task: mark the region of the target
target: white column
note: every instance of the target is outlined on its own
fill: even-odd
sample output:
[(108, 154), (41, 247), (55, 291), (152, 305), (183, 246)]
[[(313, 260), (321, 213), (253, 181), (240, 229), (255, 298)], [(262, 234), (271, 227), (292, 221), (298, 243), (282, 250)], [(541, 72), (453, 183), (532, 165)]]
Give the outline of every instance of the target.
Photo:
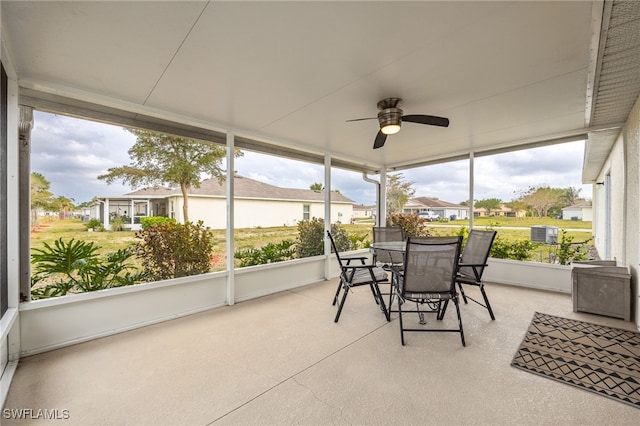
[(235, 301), (235, 292), (234, 275), (235, 271), (234, 260), (235, 245), (234, 236), (234, 210), (235, 206), (234, 199), (235, 154), (235, 141), (233, 133), (227, 133), (226, 138), (226, 145), (227, 153), (226, 157), (227, 167), (226, 190), (226, 267), (228, 275), (227, 278), (227, 304), (231, 306)]
[(325, 234), (324, 243), (324, 252), (326, 257), (325, 266), (325, 279), (330, 279), (331, 273), (330, 262), (331, 248), (331, 244), (329, 240), (326, 236), (327, 231), (331, 231), (331, 157), (325, 154), (324, 161), (324, 196), (325, 203), (324, 210), (324, 223), (325, 227), (324, 236)]
[(104, 214), (103, 221), (103, 226), (107, 231), (109, 228), (109, 198), (105, 198), (103, 216)]
[(386, 226), (387, 209), (386, 208), (386, 175), (387, 177), (386, 169), (383, 168), (380, 173), (380, 184), (378, 206), (377, 212), (378, 216), (376, 219), (376, 225), (382, 227)]
[(469, 230), (473, 229), (474, 223), (474, 153), (470, 151), (469, 158)]

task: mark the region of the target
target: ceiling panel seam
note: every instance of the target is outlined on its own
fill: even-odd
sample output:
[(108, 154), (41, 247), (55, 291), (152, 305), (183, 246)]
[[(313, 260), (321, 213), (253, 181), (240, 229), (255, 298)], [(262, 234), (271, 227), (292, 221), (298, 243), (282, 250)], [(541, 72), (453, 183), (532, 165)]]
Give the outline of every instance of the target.
[(180, 44), (175, 51), (164, 69), (143, 101), (143, 105), (147, 105), (147, 103), (166, 73), (173, 63), (174, 60), (180, 51), (204, 13), (211, 1), (208, 1), (203, 7), (201, 11), (187, 32)]

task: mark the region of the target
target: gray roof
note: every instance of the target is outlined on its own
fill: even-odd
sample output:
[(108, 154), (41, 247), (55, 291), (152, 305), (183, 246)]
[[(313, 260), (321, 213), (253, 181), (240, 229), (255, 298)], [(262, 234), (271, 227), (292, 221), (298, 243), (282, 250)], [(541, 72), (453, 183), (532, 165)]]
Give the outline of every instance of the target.
[[(295, 200), (324, 202), (324, 192), (307, 189), (284, 188), (268, 184), (244, 177), (235, 175), (234, 190), (236, 198), (248, 198), (282, 200)], [(226, 185), (225, 181), (219, 182), (217, 178), (207, 179), (202, 181), (199, 188), (190, 188), (189, 194), (195, 196), (201, 196), (226, 197)], [(154, 188), (145, 188), (125, 194), (127, 196), (155, 196), (162, 195), (167, 196), (178, 195), (182, 196), (179, 188), (152, 187)], [(331, 192), (331, 201), (335, 203), (343, 203), (354, 204), (354, 201), (337, 192)]]
[(416, 197), (418, 198), (413, 198), (409, 201), (424, 205), (425, 207), (434, 208), (468, 208), (468, 207), (440, 200), (435, 198), (425, 197)]

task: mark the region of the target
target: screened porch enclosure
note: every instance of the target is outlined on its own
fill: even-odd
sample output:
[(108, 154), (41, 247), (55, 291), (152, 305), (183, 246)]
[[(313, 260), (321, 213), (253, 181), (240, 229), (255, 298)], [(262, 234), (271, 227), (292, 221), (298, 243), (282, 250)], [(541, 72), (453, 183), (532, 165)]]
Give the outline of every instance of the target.
[[(482, 156), (585, 139), (581, 183), (593, 185), (594, 239), (600, 253), (630, 269), (633, 322), (621, 326), (638, 328), (638, 280), (640, 220), (640, 84), (638, 80), (640, 3), (622, 1), (524, 2), (169, 2), (32, 2), (0, 1), (1, 64), (0, 125), (0, 323), (1, 399), (16, 408), (46, 404), (63, 409), (56, 390), (68, 385), (78, 423), (107, 421), (111, 406), (101, 404), (105, 369), (88, 378), (95, 393), (86, 396), (73, 382), (74, 374), (63, 374), (51, 382), (38, 382), (38, 377), (74, 371), (68, 361), (77, 358), (87, 374), (118, 351), (140, 365), (149, 355), (136, 345), (150, 335), (162, 358), (154, 375), (139, 367), (131, 382), (115, 373), (113, 385), (131, 390), (123, 404), (137, 404), (136, 390), (163, 392), (161, 413), (176, 422), (336, 422), (376, 422), (375, 418), (424, 423), (448, 418), (391, 417), (390, 394), (400, 392), (410, 376), (383, 369), (396, 357), (414, 366), (430, 351), (430, 335), (411, 337), (407, 352), (401, 353), (396, 322), (384, 322), (375, 306), (355, 304), (334, 328), (330, 293), (339, 270), (326, 240), (322, 255), (272, 264), (237, 269), (233, 263), (238, 202), (233, 178), (225, 182), (225, 268), (218, 272), (48, 300), (30, 301), (29, 198), (29, 153), (34, 111), (49, 112), (205, 141), (225, 149), (227, 170), (234, 170), (236, 148), (306, 162), (320, 168), (325, 192), (323, 217), (331, 218), (332, 173), (337, 169), (357, 174), (375, 189), (377, 222), (386, 217), (385, 191), (389, 174), (417, 167), (460, 161), (468, 162), (469, 200), (474, 201), (474, 167)], [(590, 318), (570, 312), (570, 267), (491, 260), (485, 279), (496, 287), (497, 300), (491, 296), (497, 321), (488, 323), (485, 312), (465, 306), (463, 313), (470, 349), (451, 338), (455, 356), (438, 355), (443, 363), (457, 361), (462, 365), (479, 351), (492, 355), (499, 346), (503, 366), (534, 311), (547, 307), (560, 316)], [(627, 420), (633, 411), (534, 377), (521, 377), (490, 366), (487, 379), (513, 407), (508, 413), (491, 410), (502, 401), (488, 399), (481, 381), (467, 392), (486, 422), (532, 422), (560, 413), (553, 421)], [(403, 98), (402, 115), (426, 114), (449, 119), (449, 127), (423, 125), (408, 119), (382, 148), (372, 149), (380, 128), (376, 104), (390, 98)], [(331, 391), (345, 377), (356, 377), (354, 396), (381, 389), (372, 406), (363, 401), (353, 412), (336, 402), (345, 396)], [(155, 402), (145, 398), (144, 412), (116, 419), (120, 423), (154, 423)], [(131, 219), (154, 211), (153, 204), (118, 204), (115, 214)], [(469, 383), (469, 375), (434, 376), (440, 385)], [(234, 368), (203, 374), (217, 357)], [(471, 412), (458, 411), (458, 422), (475, 422)], [(218, 401), (202, 400), (218, 382)], [(540, 389), (538, 405), (531, 405), (529, 389)], [(353, 370), (340, 361), (364, 358)], [(410, 399), (407, 410), (431, 407)], [(273, 357), (259, 357), (261, 341)], [(314, 387), (317, 376), (336, 380)], [(103, 410), (94, 418), (80, 406)], [(35, 396), (24, 389), (42, 389), (42, 399)], [(194, 417), (173, 417), (187, 408)], [(298, 353), (278, 352), (278, 348), (298, 348)], [(372, 353), (371, 347), (389, 347), (389, 351)], [(278, 400), (277, 414), (265, 407)], [(210, 346), (190, 346), (203, 338)], [(237, 398), (225, 391), (235, 385)], [(308, 330), (318, 334), (318, 340), (309, 339)], [(263, 337), (250, 339), (258, 329)]]

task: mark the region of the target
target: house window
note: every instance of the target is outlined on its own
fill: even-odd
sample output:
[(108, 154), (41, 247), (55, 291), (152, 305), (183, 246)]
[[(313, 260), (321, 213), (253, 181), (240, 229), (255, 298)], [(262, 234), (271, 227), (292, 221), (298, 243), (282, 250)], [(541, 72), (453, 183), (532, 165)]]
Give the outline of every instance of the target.
[(304, 204), (303, 207), (303, 220), (307, 221), (310, 220), (310, 205), (306, 204)]

